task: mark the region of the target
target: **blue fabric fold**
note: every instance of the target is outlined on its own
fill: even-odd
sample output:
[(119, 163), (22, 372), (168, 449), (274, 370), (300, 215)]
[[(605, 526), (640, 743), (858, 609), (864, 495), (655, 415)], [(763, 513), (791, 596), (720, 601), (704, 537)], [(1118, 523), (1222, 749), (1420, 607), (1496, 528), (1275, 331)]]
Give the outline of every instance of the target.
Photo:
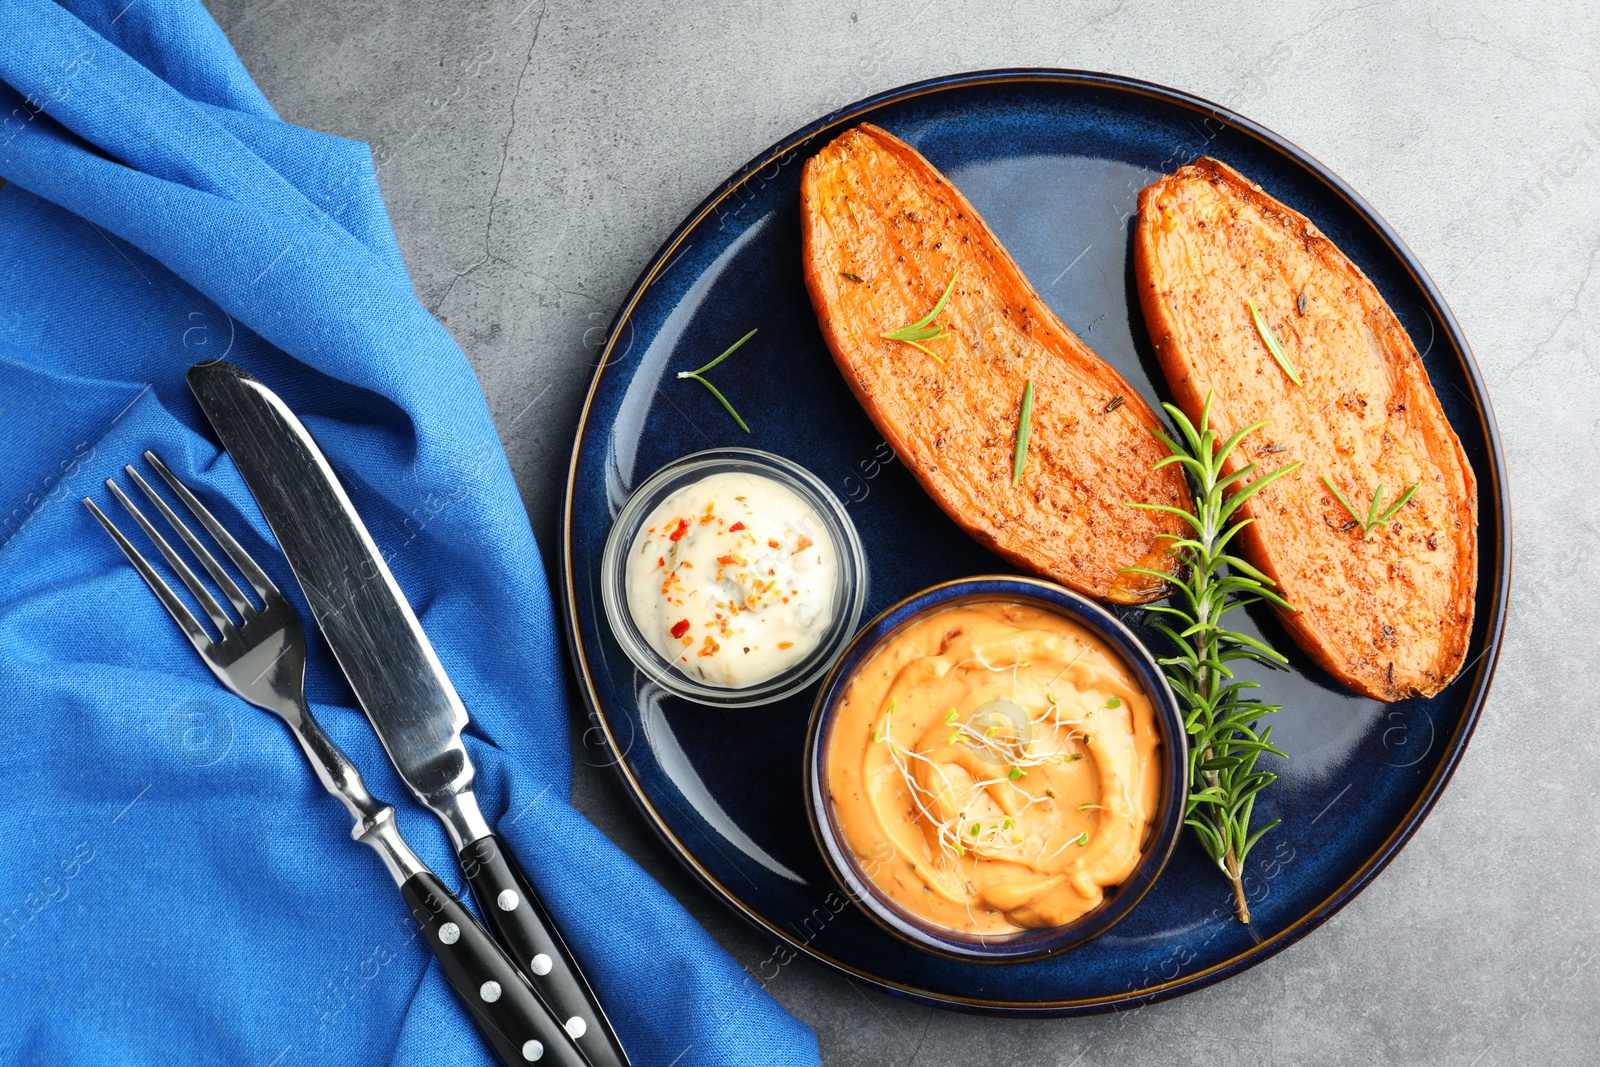
[[(637, 1066), (816, 1064), (816, 1042), (702, 931), (678, 904), (570, 806), (569, 688), (546, 574), (480, 389), (459, 347), (416, 299), (383, 207), (368, 146), (281, 123), (208, 15), (195, 0), (0, 0), (0, 252), (0, 752), (0, 1063), (99, 1064), (488, 1064), (492, 1060), (448, 988), (376, 856), (350, 839), (347, 816), (320, 788), (282, 725), (221, 690), (79, 501), (93, 496), (115, 515), (101, 482), (154, 448), (226, 522), (310, 620), (298, 589), (230, 461), (217, 450), (183, 380), (192, 361), (224, 356), (255, 373), (297, 409), (338, 468), (474, 717), (468, 740), (487, 816), (518, 856), (575, 948)], [(307, 684), (318, 717), (398, 814), (412, 846), (458, 892), (463, 882), (438, 824), (410, 800), (324, 648), (315, 641)]]

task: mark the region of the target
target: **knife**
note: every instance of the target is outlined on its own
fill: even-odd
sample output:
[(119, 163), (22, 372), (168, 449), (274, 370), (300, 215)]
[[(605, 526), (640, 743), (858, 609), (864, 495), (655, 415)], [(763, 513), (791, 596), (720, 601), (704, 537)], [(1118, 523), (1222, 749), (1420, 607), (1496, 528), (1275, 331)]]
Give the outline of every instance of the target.
[(628, 1060), (602, 1008), (537, 895), (483, 817), (473, 791), (474, 769), (460, 735), (470, 718), (427, 637), (332, 468), (306, 428), (280, 398), (238, 366), (219, 360), (196, 363), (188, 372), (188, 384), (258, 504), (298, 580), (315, 617), (377, 735), (407, 786), (444, 824), (488, 927), (595, 1067), (627, 1067)]

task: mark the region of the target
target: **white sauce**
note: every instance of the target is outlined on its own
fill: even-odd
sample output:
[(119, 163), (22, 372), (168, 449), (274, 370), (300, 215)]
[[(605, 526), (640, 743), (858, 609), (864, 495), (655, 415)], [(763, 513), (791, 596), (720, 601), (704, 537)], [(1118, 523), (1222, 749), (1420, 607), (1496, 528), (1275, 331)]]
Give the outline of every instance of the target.
[(829, 630), (839, 570), (835, 544), (812, 506), (778, 481), (758, 475), (729, 472), (709, 475), (667, 497), (647, 516), (629, 551), (624, 584), (631, 617), (646, 641), (688, 676), (708, 684), (738, 689), (764, 682), (809, 656)]

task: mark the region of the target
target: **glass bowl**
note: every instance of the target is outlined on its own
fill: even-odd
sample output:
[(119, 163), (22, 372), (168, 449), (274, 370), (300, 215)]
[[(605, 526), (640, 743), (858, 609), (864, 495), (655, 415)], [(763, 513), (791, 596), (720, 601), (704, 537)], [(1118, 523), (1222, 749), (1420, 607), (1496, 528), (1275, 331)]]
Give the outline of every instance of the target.
[[(787, 458), (754, 449), (724, 448), (695, 453), (671, 462), (653, 474), (628, 499), (614, 521), (603, 552), (601, 594), (608, 621), (622, 649), (636, 667), (668, 692), (703, 704), (732, 708), (764, 705), (795, 694), (820, 678), (839, 656), (860, 622), (866, 591), (866, 560), (860, 538), (842, 503), (814, 474)], [(710, 475), (729, 472), (758, 475), (777, 482), (806, 502), (834, 543), (838, 575), (833, 594), (831, 620), (816, 649), (796, 663), (768, 679), (740, 688), (723, 687), (687, 676), (650, 644), (635, 622), (628, 605), (626, 571), (628, 553), (641, 526), (661, 502), (679, 490)]]
[[(1115, 616), (1088, 599), (1045, 580), (989, 574), (933, 585), (893, 606), (862, 628), (840, 657), (816, 698), (806, 742), (804, 775), (807, 814), (820, 851), (843, 891), (876, 923), (916, 948), (949, 958), (982, 963), (1016, 963), (1048, 957), (1095, 938), (1126, 916), (1158, 879), (1181, 832), (1188, 789), (1188, 759), (1183, 720), (1174, 695), (1151, 653)], [(930, 615), (960, 605), (985, 602), (1029, 605), (1055, 613), (1083, 626), (1118, 654), (1150, 699), (1162, 745), (1158, 803), (1138, 863), (1123, 882), (1107, 889), (1103, 903), (1063, 926), (1027, 929), (995, 936), (955, 930), (919, 917), (892, 901), (864, 870), (839, 827), (830, 792), (827, 757), (835, 715), (853, 677), (902, 629)]]

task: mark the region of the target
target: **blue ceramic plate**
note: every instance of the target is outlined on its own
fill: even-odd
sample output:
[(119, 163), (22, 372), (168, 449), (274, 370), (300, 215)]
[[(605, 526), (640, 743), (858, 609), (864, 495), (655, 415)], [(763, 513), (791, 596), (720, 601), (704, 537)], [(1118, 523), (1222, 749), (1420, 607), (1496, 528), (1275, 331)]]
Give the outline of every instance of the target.
[[(1461, 758), (1487, 692), (1502, 634), (1510, 573), (1510, 526), (1503, 460), (1487, 396), (1466, 342), (1434, 284), (1387, 224), (1335, 175), (1282, 138), (1213, 104), (1144, 82), (1083, 72), (1016, 70), (957, 75), (884, 93), (812, 124), (761, 154), (708, 198), (673, 234), (643, 273), (614, 323), (578, 426), (565, 503), (561, 560), (565, 613), (580, 684), (626, 786), (651, 825), (715, 896), (770, 936), (846, 974), (906, 997), (974, 1010), (1019, 1014), (1082, 1014), (1167, 998), (1221, 980), (1273, 955), (1317, 927), (1371, 881), (1418, 828)], [(1100, 938), (1049, 960), (1000, 967), (933, 957), (893, 937), (845, 901), (817, 851), (804, 813), (803, 749), (814, 688), (759, 710), (719, 710), (678, 701), (636, 672), (610, 633), (599, 596), (601, 553), (608, 527), (631, 490), (668, 461), (702, 449), (743, 444), (803, 463), (847, 501), (869, 558), (868, 617), (925, 586), (968, 575), (1012, 571), (952, 524), (896, 462), (844, 385), (822, 340), (801, 278), (797, 192), (802, 161), (843, 129), (865, 119), (884, 127), (922, 151), (975, 205), (1058, 316), (1153, 404), (1168, 397), (1143, 328), (1132, 286), (1130, 226), (1140, 188), (1203, 153), (1222, 159), (1310, 218), (1369, 275), (1406, 326), (1479, 479), (1480, 555), (1476, 624), (1466, 670), (1438, 697), (1385, 705), (1347, 693), (1307, 661), (1265, 613), (1249, 623), (1292, 658), (1292, 670), (1267, 678), (1270, 699), (1283, 704), (1273, 737), (1291, 757), (1256, 809), (1261, 820), (1284, 820), (1250, 855), (1246, 883), (1255, 922), (1247, 928), (1233, 918), (1228, 885), (1191, 839), (1182, 838), (1160, 880), (1126, 919)], [(704, 387), (673, 375), (705, 363), (754, 326), (761, 332), (711, 376), (754, 431), (745, 435)], [(1139, 609), (1113, 610), (1147, 640)]]

